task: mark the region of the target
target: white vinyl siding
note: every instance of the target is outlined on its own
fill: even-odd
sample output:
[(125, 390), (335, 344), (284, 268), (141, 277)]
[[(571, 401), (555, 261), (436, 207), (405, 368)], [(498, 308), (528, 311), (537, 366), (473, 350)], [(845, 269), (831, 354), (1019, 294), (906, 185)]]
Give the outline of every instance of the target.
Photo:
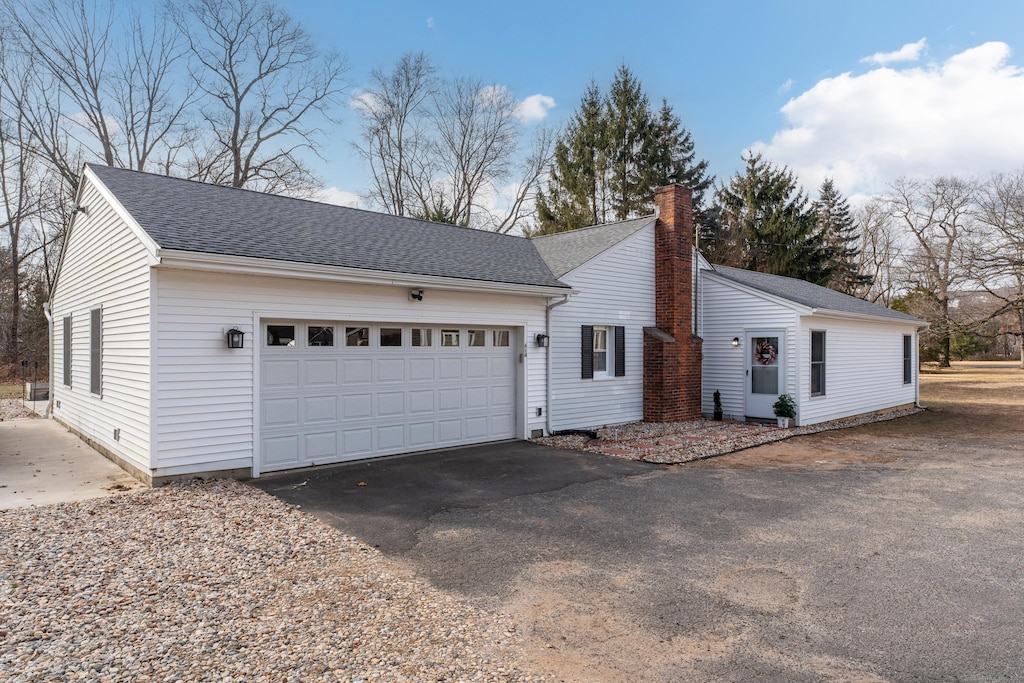
[[(427, 289), (422, 301), (410, 300), (408, 287), (333, 283), (264, 276), (225, 275), (158, 268), (158, 306), (155, 401), (160, 418), (154, 453), (155, 476), (252, 467), (256, 426), (257, 346), (261, 343), (259, 321), (299, 319), (335, 325), (335, 345), (344, 348), (346, 328), (360, 326), (348, 322), (401, 324), (414, 322), (430, 328), (466, 329), (473, 325), (502, 327), (516, 331), (513, 341), (517, 375), (522, 376), (521, 353), (526, 363), (526, 396), (517, 392), (518, 412), (527, 420), (526, 429), (517, 429), (517, 436), (528, 436), (528, 429), (542, 429), (544, 418), (537, 415), (539, 407), (546, 410), (544, 378), (546, 360), (542, 349), (523, 347), (523, 339), (544, 331), (546, 297), (451, 292)], [(247, 333), (244, 349), (226, 349), (223, 330), (235, 326)], [(432, 344), (441, 344), (436, 332)]]
[[(747, 347), (747, 331), (770, 330), (785, 330), (782, 346), (783, 358), (779, 359), (785, 373), (781, 385), (781, 393), (790, 393), (796, 396), (797, 372), (795, 363), (797, 312), (783, 304), (761, 297), (731, 283), (702, 271), (700, 293), (701, 328), (703, 340), (702, 385), (702, 413), (711, 416), (714, 406), (713, 395), (716, 390), (720, 392), (725, 419), (743, 420), (745, 416), (745, 403), (748, 361), (751, 352)], [(740, 346), (732, 346), (732, 339), (739, 337)]]
[[(801, 378), (800, 394), (797, 398), (801, 426), (913, 403), (916, 399), (915, 384), (903, 384), (903, 350), (902, 339), (908, 330), (908, 326), (881, 322), (876, 323), (827, 318), (821, 315), (801, 319), (802, 336), (809, 343), (801, 350), (802, 358), (801, 367), (807, 369)], [(810, 329), (812, 325), (815, 330), (824, 331), (827, 341), (827, 378), (826, 395), (811, 398), (810, 357)]]
[[(87, 210), (77, 215), (65, 247), (58, 280), (53, 295), (53, 316), (71, 320), (55, 328), (55, 348), (70, 341), (70, 350), (54, 357), (54, 375), (66, 379), (54, 386), (54, 417), (145, 472), (149, 469), (150, 437), (150, 369), (149, 352), (150, 330), (150, 256), (144, 244), (94, 187), (87, 175), (80, 202)], [(90, 353), (93, 315), (101, 315), (102, 330), (99, 364), (94, 365), (95, 355)], [(101, 370), (101, 392), (93, 392), (92, 367)], [(65, 367), (65, 360), (70, 357), (70, 367)]]
[[(655, 325), (654, 268), (654, 225), (637, 232), (589, 262), (559, 278), (580, 292), (566, 303), (552, 310), (549, 350), (552, 354), (551, 385), (551, 430), (556, 431), (570, 429), (589, 429), (641, 420), (643, 416), (643, 327)], [(583, 379), (581, 375), (581, 328), (586, 325), (605, 328), (608, 332), (607, 378)], [(618, 377), (611, 376), (614, 358), (612, 329), (616, 326), (624, 326), (625, 373)]]

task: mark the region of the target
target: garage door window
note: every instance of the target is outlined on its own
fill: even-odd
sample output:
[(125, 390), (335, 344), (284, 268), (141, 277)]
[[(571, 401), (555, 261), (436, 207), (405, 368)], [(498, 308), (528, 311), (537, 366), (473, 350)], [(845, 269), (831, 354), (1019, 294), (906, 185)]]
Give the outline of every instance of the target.
[(456, 329), (441, 329), (441, 345), (444, 347), (456, 347), (460, 346), (460, 331)]
[(509, 330), (493, 330), (493, 347), (505, 347), (509, 346)]
[(401, 328), (381, 328), (380, 329), (380, 347), (402, 347), (402, 332)]
[(267, 325), (267, 346), (295, 346), (295, 325)]
[(333, 326), (309, 326), (307, 329), (307, 342), (309, 347), (334, 347), (334, 330)]
[(471, 347), (484, 347), (486, 344), (486, 330), (470, 329), (468, 332), (468, 345)]
[(369, 346), (369, 327), (346, 327), (346, 347), (365, 347)]
[(411, 333), (411, 345), (414, 347), (428, 347), (432, 346), (432, 329), (428, 328), (412, 328)]

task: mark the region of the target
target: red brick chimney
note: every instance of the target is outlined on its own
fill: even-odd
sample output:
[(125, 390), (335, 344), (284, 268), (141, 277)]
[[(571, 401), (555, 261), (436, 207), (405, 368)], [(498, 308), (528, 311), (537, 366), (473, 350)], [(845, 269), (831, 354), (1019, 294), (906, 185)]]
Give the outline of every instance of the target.
[(655, 225), (655, 268), (656, 328), (645, 328), (644, 349), (644, 420), (654, 422), (673, 422), (699, 419), (701, 414), (701, 358), (702, 340), (694, 335), (693, 322), (694, 301), (693, 254), (694, 227), (691, 190), (674, 184), (656, 189), (654, 199), (659, 213)]

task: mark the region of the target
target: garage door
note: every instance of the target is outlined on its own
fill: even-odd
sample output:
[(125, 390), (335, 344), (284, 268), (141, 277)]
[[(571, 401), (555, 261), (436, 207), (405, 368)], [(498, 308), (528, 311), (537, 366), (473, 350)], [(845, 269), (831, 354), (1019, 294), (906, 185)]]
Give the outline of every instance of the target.
[(516, 369), (512, 328), (298, 321), (264, 321), (260, 353), (260, 463), (263, 472), (512, 438), (516, 429)]

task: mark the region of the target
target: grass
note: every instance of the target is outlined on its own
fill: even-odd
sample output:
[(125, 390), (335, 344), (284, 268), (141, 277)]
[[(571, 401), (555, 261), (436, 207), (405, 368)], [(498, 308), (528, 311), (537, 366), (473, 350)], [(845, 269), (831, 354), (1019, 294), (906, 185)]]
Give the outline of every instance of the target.
[(24, 390), (22, 384), (0, 384), (0, 399), (18, 399), (22, 398)]

